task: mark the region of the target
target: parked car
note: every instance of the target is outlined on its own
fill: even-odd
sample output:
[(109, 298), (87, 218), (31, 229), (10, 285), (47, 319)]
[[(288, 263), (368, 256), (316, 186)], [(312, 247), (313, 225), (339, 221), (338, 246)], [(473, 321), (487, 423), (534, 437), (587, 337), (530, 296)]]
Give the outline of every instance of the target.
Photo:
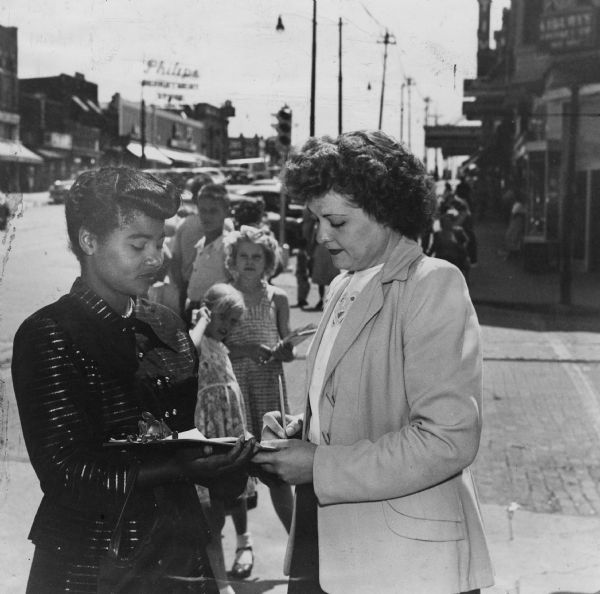
[(64, 203), (67, 194), (70, 189), (75, 182), (75, 178), (73, 177), (68, 179), (62, 180), (56, 180), (50, 185), (49, 190), (49, 194), (50, 198), (53, 203)]
[(175, 184), (182, 189), (186, 189), (186, 183), (191, 179), (200, 176), (206, 176), (208, 182), (219, 184), (226, 184), (226, 177), (220, 169), (215, 167), (191, 167), (189, 168), (172, 168), (150, 169), (143, 170), (166, 180), (167, 179)]
[(195, 174), (201, 173), (208, 174), (211, 178), (213, 183), (218, 184), (225, 184), (227, 180), (225, 174), (219, 168), (213, 167), (199, 167), (197, 168), (192, 168)]
[(251, 183), (254, 179), (253, 175), (249, 173), (247, 169), (239, 167), (223, 167), (222, 171), (226, 178), (226, 184), (247, 184)]
[(145, 169), (144, 171), (151, 174), (160, 179), (168, 181), (172, 183), (181, 190), (181, 195), (183, 204), (182, 208), (190, 211), (190, 204), (193, 200), (193, 196), (188, 185), (189, 179), (193, 178), (194, 174), (189, 170), (181, 168), (162, 168), (160, 169)]
[(279, 178), (275, 177), (268, 179), (261, 179), (250, 181), (250, 185), (256, 186), (275, 185), (281, 184)]
[[(281, 184), (277, 183), (269, 183), (260, 185), (236, 185), (228, 186), (232, 195), (237, 195), (248, 198), (258, 198), (263, 200), (271, 229), (279, 239), (280, 231), (280, 216)], [(286, 198), (285, 235), (285, 242), (293, 249), (298, 247), (298, 241), (302, 235), (302, 218), (304, 206), (291, 201), (288, 195)]]

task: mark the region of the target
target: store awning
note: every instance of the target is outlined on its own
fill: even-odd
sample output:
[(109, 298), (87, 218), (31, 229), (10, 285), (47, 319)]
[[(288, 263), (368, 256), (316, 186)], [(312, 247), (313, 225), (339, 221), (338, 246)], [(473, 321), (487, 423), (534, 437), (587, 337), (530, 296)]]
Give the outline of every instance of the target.
[[(171, 166), (171, 160), (164, 155), (159, 149), (152, 145), (146, 144), (144, 148), (144, 155), (147, 161), (153, 161)], [(128, 151), (136, 157), (141, 158), (142, 154), (142, 148), (140, 143), (132, 141), (126, 147)]]
[(46, 160), (59, 160), (66, 159), (69, 155), (66, 153), (61, 153), (54, 151), (48, 149), (36, 148), (37, 153), (42, 156)]
[(87, 106), (86, 103), (77, 96), (73, 94), (72, 99), (84, 112), (89, 112), (91, 108)]
[(161, 146), (159, 150), (170, 159), (175, 162), (183, 163), (191, 165), (195, 165), (200, 166), (208, 158), (205, 156), (197, 153), (182, 151), (177, 150), (166, 147)]
[(42, 158), (28, 149), (18, 141), (4, 139), (0, 139), (0, 160), (7, 161), (34, 164), (41, 164), (44, 162)]

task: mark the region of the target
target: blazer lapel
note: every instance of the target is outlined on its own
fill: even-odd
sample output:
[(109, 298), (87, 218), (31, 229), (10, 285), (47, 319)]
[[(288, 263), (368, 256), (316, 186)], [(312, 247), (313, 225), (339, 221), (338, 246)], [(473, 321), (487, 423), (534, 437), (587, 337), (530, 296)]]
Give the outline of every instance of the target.
[(363, 328), (374, 315), (380, 310), (383, 305), (383, 294), (381, 282), (381, 270), (368, 284), (362, 291), (348, 312), (342, 324), (335, 342), (332, 349), (326, 369), (323, 385), (326, 384), (331, 374), (343, 356), (356, 339)]
[(351, 275), (346, 272), (346, 278), (340, 278), (339, 285), (330, 299), (327, 300), (327, 306), (320, 321), (317, 332), (314, 337), (307, 355), (306, 365), (305, 396), (306, 406), (303, 427), (303, 439), (307, 438), (309, 424), (311, 413), (309, 396), (310, 380), (312, 377), (316, 356), (326, 327), (333, 310), (341, 294), (351, 279)]

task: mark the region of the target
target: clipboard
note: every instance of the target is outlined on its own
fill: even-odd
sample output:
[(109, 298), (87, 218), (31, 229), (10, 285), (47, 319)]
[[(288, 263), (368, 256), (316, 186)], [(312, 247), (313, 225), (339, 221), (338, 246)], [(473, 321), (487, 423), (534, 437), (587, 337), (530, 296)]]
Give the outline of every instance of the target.
[(163, 439), (157, 439), (145, 441), (133, 441), (125, 439), (113, 439), (103, 444), (104, 447), (130, 450), (138, 450), (145, 447), (159, 450), (163, 449), (166, 450), (196, 448), (206, 446), (211, 446), (216, 452), (231, 449), (238, 440), (234, 437), (212, 438), (207, 438), (200, 432), (196, 428), (178, 433), (178, 437), (174, 439), (170, 436)]

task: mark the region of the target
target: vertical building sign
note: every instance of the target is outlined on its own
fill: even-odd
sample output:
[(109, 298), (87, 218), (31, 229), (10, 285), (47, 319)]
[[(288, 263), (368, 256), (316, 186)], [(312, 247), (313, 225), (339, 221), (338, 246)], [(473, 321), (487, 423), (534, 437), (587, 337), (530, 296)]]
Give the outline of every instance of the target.
[(578, 2), (574, 0), (546, 0), (539, 24), (539, 41), (541, 48), (552, 53), (560, 53), (596, 49), (598, 41), (598, 22), (597, 15), (598, 9), (591, 5)]

